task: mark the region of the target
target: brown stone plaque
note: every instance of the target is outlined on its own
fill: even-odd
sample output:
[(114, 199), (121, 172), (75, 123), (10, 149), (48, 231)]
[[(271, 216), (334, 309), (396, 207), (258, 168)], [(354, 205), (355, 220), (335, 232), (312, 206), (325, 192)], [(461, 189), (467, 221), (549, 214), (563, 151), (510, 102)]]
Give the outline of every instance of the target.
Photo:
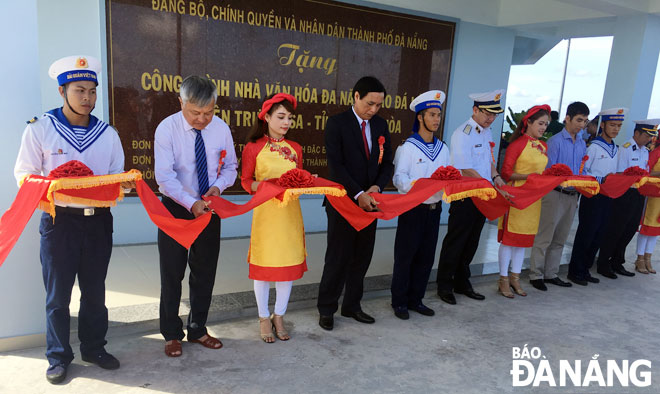
[[(299, 102), (295, 125), (286, 136), (303, 146), (304, 168), (321, 176), (328, 175), (323, 138), (323, 131), (327, 117), (345, 110), (352, 104), (351, 89), (361, 76), (374, 75), (383, 82), (387, 90), (384, 106), (378, 114), (389, 122), (393, 146), (398, 146), (410, 133), (414, 116), (408, 108), (415, 95), (430, 89), (442, 89), (445, 93), (448, 89), (455, 23), (324, 0), (258, 0), (233, 2), (217, 0), (196, 1), (184, 0), (106, 0), (110, 121), (118, 130), (126, 153), (126, 168), (140, 169), (153, 189), (157, 190), (153, 172), (153, 136), (159, 122), (180, 109), (177, 98), (181, 79), (192, 74), (207, 76), (215, 82), (219, 95), (215, 113), (230, 125), (239, 159), (249, 128), (255, 120), (264, 96), (282, 91), (295, 95)], [(240, 193), (242, 189), (238, 180), (227, 192)]]

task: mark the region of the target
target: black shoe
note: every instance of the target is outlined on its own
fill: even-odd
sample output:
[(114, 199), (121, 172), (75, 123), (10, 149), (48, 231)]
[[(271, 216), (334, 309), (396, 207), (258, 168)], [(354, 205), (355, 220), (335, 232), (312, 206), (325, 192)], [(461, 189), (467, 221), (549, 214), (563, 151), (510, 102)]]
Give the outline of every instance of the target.
[(574, 283), (582, 286), (586, 286), (588, 285), (588, 281), (584, 279), (580, 279), (576, 277), (569, 275), (567, 275), (567, 279)]
[(469, 290), (462, 291), (458, 291), (454, 290), (454, 292), (458, 294), (462, 294), (470, 298), (477, 300), (485, 300), (485, 296), (476, 292), (472, 289), (467, 289)]
[(423, 315), (428, 316), (434, 316), (435, 314), (434, 310), (431, 309), (426, 306), (422, 303), (421, 302), (416, 306), (409, 306), (408, 309), (415, 311)]
[(586, 277), (587, 282), (594, 283), (598, 283), (601, 281), (597, 278), (593, 277), (589, 275), (590, 276)]
[(409, 319), (409, 315), (408, 308), (404, 306), (401, 306), (397, 307), (393, 307), (394, 313), (396, 317), (403, 320), (407, 320)]
[(115, 357), (110, 354), (106, 352), (102, 352), (94, 355), (90, 355), (80, 354), (83, 361), (95, 364), (104, 369), (113, 370), (120, 368), (120, 362)]
[(372, 324), (375, 323), (375, 319), (369, 315), (362, 311), (358, 311), (356, 312), (341, 312), (341, 316), (352, 318), (359, 322), (368, 324)]
[(617, 275), (614, 272), (610, 271), (602, 271), (598, 270), (597, 273), (607, 278), (613, 279), (617, 279)]
[(631, 277), (635, 276), (635, 273), (628, 271), (622, 266), (618, 266), (613, 268), (613, 271), (617, 274), (624, 276)]
[(47, 370), (46, 374), (46, 378), (49, 383), (54, 384), (58, 384), (64, 381), (66, 377), (67, 373), (67, 366), (60, 364), (50, 365)]
[(542, 291), (547, 291), (547, 288), (545, 284), (544, 283), (543, 279), (533, 279), (535, 280), (530, 280), (530, 284), (535, 288)]
[(439, 296), (441, 300), (451, 305), (455, 305), (457, 303), (454, 294), (450, 292), (446, 293), (444, 293), (438, 292), (438, 296)]
[(557, 277), (550, 279), (544, 279), (544, 283), (548, 283), (553, 284), (557, 286), (564, 287), (571, 287), (572, 285), (571, 283), (567, 282), (564, 281)]
[(334, 322), (334, 320), (333, 315), (329, 315), (325, 316), (326, 315), (320, 315), (319, 322), (320, 327), (324, 329), (325, 330), (329, 331), (333, 330)]

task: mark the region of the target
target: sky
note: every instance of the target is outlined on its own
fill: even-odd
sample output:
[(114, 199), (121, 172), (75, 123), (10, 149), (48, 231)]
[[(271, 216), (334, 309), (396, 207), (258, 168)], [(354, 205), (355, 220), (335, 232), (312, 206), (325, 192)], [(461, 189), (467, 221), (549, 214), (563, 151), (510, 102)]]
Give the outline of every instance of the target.
[[(604, 91), (612, 42), (612, 36), (572, 39), (566, 74), (566, 79), (560, 113), (560, 120), (565, 114), (566, 107), (573, 101), (582, 101), (589, 107), (592, 114), (600, 112)], [(558, 108), (560, 100), (561, 88), (568, 45), (568, 40), (563, 40), (533, 65), (516, 65), (511, 67), (509, 82), (506, 96), (506, 105), (516, 112), (523, 111), (534, 105), (541, 104), (548, 104), (554, 109)], [(649, 118), (660, 117), (660, 62), (659, 60), (649, 111)]]

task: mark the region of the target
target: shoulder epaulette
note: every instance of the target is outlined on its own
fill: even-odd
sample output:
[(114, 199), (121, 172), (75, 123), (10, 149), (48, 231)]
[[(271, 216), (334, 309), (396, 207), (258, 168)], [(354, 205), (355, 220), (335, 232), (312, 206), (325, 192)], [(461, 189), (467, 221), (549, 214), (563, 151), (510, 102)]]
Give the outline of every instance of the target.
[(632, 144), (629, 142), (627, 142), (623, 144), (623, 148), (627, 148)]
[(28, 124), (30, 124), (36, 122), (38, 119), (38, 117), (34, 116), (36, 117), (34, 117), (31, 119), (25, 122)]
[(463, 130), (464, 133), (468, 135), (470, 134), (472, 127), (470, 124), (467, 124)]

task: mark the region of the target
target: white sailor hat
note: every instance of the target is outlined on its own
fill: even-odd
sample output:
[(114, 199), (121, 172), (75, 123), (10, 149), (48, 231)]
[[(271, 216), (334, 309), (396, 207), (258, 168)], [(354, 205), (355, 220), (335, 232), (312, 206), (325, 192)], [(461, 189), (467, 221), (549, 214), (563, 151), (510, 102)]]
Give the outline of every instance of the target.
[(640, 130), (645, 132), (653, 137), (658, 136), (658, 126), (660, 123), (660, 119), (648, 119), (635, 121), (635, 130)]
[(437, 108), (442, 109), (442, 104), (444, 103), (446, 96), (444, 92), (439, 90), (431, 90), (417, 96), (410, 104), (410, 110), (416, 113), (428, 108)]
[(618, 107), (616, 108), (607, 109), (601, 111), (598, 115), (600, 118), (601, 122), (610, 121), (624, 121), (625, 115), (628, 111), (628, 108)]
[[(446, 96), (444, 92), (439, 90), (432, 90), (423, 93), (419, 95), (413, 100), (411, 102), (409, 107), (411, 111), (415, 112), (416, 114), (423, 110), (431, 108), (437, 108), (442, 109), (442, 104), (444, 103)], [(419, 129), (419, 121), (417, 117), (415, 118), (412, 131), (416, 133)]]
[(479, 93), (474, 93), (469, 95), (469, 98), (473, 100), (476, 107), (492, 113), (497, 114), (501, 113), (504, 111), (501, 106), (500, 101), (504, 94), (505, 90), (499, 89), (491, 92)]
[(60, 59), (51, 64), (48, 73), (51, 78), (57, 80), (59, 85), (61, 86), (71, 82), (85, 80), (91, 81), (98, 85), (98, 76), (101, 72), (102, 68), (99, 60), (90, 56), (77, 55), (79, 56), (68, 56)]

